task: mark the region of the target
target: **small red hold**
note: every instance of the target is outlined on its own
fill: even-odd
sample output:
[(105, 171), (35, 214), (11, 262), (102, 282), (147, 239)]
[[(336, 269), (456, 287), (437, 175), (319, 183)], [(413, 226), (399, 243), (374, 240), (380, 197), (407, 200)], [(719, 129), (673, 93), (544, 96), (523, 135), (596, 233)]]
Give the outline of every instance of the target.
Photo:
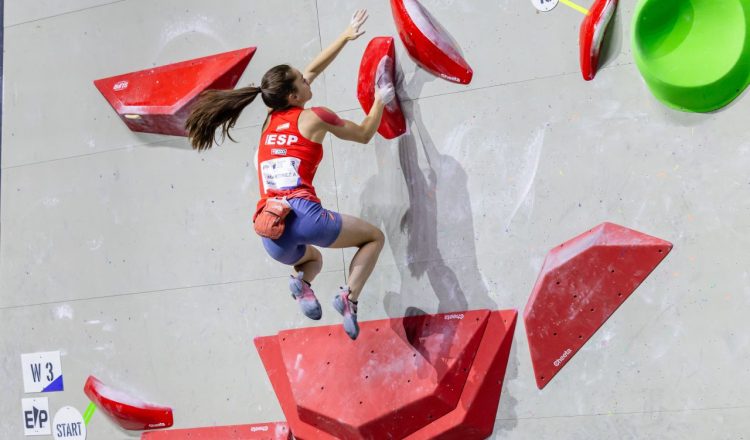
[[(380, 86), (395, 85), (395, 54), (394, 41), (392, 37), (376, 37), (370, 41), (362, 57), (358, 78), (357, 97), (364, 111), (368, 114), (374, 102), (374, 90), (378, 80), (385, 83)], [(386, 105), (384, 111), (378, 131), (385, 139), (393, 139), (406, 132), (406, 123), (397, 95), (391, 102)]]
[(170, 427), (173, 423), (173, 416), (171, 408), (145, 402), (119, 390), (107, 386), (93, 376), (89, 376), (84, 387), (84, 393), (106, 414), (117, 424), (125, 430), (144, 430)]
[(581, 71), (584, 79), (588, 81), (593, 79), (597, 73), (602, 44), (606, 30), (614, 15), (617, 4), (617, 0), (596, 0), (589, 12), (583, 20), (581, 25), (579, 38), (580, 58)]
[(473, 71), (462, 55), (458, 45), (450, 35), (428, 11), (416, 0), (391, 0), (391, 5), (393, 16), (399, 35), (409, 54), (420, 66), (435, 75), (448, 81), (461, 84), (469, 84), (473, 76)]

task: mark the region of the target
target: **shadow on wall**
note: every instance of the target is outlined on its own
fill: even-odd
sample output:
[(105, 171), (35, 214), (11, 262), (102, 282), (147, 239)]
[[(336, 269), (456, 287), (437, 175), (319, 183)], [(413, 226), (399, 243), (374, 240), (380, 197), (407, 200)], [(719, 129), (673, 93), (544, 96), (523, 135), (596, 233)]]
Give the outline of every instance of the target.
[[(518, 343), (513, 343), (511, 348), (505, 376), (503, 383), (503, 389), (498, 413), (496, 417), (493, 435), (499, 438), (503, 438), (500, 433), (504, 431), (512, 431), (518, 424), (517, 415), (515, 409), (519, 401), (507, 392), (507, 384), (512, 380), (518, 378), (519, 368), (520, 363), (518, 357)], [(516, 329), (516, 335), (521, 336), (520, 327), (517, 322)]]
[[(363, 198), (363, 216), (384, 228), (401, 275), (402, 292), (389, 292), (385, 300), (386, 313), (392, 318), (417, 313), (422, 308), (431, 308), (437, 298), (437, 313), (483, 308), (495, 309), (497, 305), (491, 300), (477, 265), (470, 194), (467, 185), (467, 175), (457, 160), (450, 156), (441, 154), (431, 138), (423, 121), (419, 102), (403, 100), (402, 105), (405, 116), (414, 130), (397, 139), (398, 156), (394, 157), (390, 142), (379, 137), (375, 140), (378, 151), (378, 173), (366, 183)], [(442, 256), (439, 229), (450, 232), (451, 242), (444, 245), (460, 243), (463, 259), (446, 262)], [(425, 83), (436, 78), (419, 68), (408, 84), (398, 88), (412, 91), (418, 97)], [(417, 281), (426, 275), (435, 296), (419, 299)], [(420, 147), (424, 154), (427, 166), (423, 169), (419, 162)], [(408, 200), (408, 208), (404, 209), (404, 191)], [(376, 193), (379, 203), (371, 204)]]
[[(378, 173), (366, 182), (362, 195), (362, 217), (383, 229), (391, 248), (401, 279), (401, 292), (387, 292), (384, 301), (385, 311), (390, 318), (424, 315), (426, 309), (435, 310), (434, 306), (437, 299), (436, 313), (442, 313), (486, 308), (493, 310), (499, 308), (491, 298), (478, 267), (474, 242), (475, 234), (467, 174), (456, 159), (440, 152), (425, 126), (419, 100), (402, 100), (401, 105), (411, 130), (394, 141), (388, 141), (377, 135), (374, 142), (377, 153)], [(397, 84), (397, 90), (408, 90), (412, 96), (420, 96), (425, 83), (437, 79), (422, 69), (418, 69), (407, 84)], [(510, 430), (516, 426), (515, 409), (518, 401), (506, 392), (501, 403), (505, 419), (500, 430)], [(518, 360), (514, 346), (504, 380), (514, 380), (518, 374)], [(461, 258), (445, 261), (440, 246), (461, 246)], [(439, 352), (447, 355), (454, 335), (444, 334)], [(426, 275), (434, 295), (423, 295), (419, 280)], [(437, 356), (432, 365), (439, 372), (445, 370), (445, 356)], [(419, 167), (420, 148), (426, 160), (426, 167)], [(441, 242), (442, 232), (449, 232), (450, 241)], [(394, 155), (394, 142), (399, 155)], [(404, 76), (398, 71), (397, 78)]]

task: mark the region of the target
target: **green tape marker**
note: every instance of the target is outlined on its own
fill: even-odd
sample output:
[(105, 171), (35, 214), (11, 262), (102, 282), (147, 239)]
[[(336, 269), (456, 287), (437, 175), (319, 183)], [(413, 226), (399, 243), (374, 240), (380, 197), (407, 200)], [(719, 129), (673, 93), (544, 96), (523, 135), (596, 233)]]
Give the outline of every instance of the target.
[(90, 402), (83, 415), (84, 422), (86, 426), (87, 426), (89, 422), (95, 411), (96, 407), (94, 403)]
[(589, 10), (577, 4), (570, 0), (560, 0), (560, 2), (585, 15), (589, 15)]

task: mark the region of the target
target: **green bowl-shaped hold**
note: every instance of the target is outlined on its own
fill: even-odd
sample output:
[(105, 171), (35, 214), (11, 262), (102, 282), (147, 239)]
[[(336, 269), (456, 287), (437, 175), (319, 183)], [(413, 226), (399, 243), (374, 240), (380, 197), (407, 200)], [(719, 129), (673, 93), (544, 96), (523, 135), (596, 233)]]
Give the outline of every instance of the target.
[(657, 98), (669, 106), (680, 110), (696, 112), (708, 112), (723, 107), (733, 100), (747, 87), (750, 77), (750, 0), (641, 0), (636, 8), (633, 21), (633, 51), (636, 63), (647, 84)]

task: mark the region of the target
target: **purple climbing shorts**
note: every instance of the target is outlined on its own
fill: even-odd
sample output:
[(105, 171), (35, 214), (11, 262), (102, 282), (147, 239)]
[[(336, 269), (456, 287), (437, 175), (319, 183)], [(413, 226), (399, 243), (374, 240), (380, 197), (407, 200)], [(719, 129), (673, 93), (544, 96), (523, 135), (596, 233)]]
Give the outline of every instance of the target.
[(342, 218), (339, 213), (325, 209), (318, 203), (300, 198), (294, 198), (289, 200), (292, 210), (285, 219), (285, 226), (284, 233), (277, 239), (262, 238), (264, 247), (270, 256), (281, 263), (292, 265), (301, 259), (304, 255), (308, 244), (324, 247), (328, 247), (337, 239), (342, 227)]

